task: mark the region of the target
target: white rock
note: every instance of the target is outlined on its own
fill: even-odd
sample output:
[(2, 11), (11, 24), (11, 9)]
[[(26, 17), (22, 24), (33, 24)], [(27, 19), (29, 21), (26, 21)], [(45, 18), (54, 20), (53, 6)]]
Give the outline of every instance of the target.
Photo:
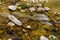
[(15, 24), (11, 22), (10, 22), (6, 25), (12, 26), (16, 25)]
[(44, 11), (44, 8), (38, 7), (40, 8), (37, 8), (38, 13), (40, 11)]
[(29, 25), (25, 28), (31, 28), (31, 26)]
[(47, 37), (43, 36), (42, 37), (41, 35), (40, 40), (49, 40)]
[(16, 11), (17, 6), (13, 5), (9, 5), (8, 8), (9, 9), (14, 11), (15, 9)]
[(33, 18), (40, 21), (41, 20), (43, 20), (48, 21), (49, 19), (46, 15), (42, 14), (35, 14), (37, 15), (33, 15)]
[(48, 11), (51, 9), (49, 7), (45, 7), (45, 10)]
[(9, 20), (10, 20), (17, 25), (20, 26), (22, 25), (22, 22), (18, 20), (15, 16), (11, 15), (8, 15)]
[(13, 40), (11, 38), (7, 40)]
[(36, 8), (32, 7), (28, 9), (31, 11), (29, 12), (32, 12), (36, 10), (34, 9)]

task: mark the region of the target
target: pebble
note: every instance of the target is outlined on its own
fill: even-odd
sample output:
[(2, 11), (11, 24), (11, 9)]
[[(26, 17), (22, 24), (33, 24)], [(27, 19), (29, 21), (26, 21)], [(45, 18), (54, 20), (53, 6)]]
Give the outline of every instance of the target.
[(20, 26), (22, 25), (22, 22), (18, 20), (15, 16), (11, 15), (8, 15), (9, 20), (10, 20), (17, 25)]
[(31, 26), (29, 25), (25, 28), (31, 28)]
[(0, 1), (0, 6), (2, 4)]
[(18, 6), (13, 5), (9, 5), (8, 8), (9, 9), (13, 11), (15, 11), (17, 7)]
[(0, 40), (2, 40), (1, 38)]
[(50, 35), (49, 38), (51, 38), (56, 39), (56, 38), (54, 35)]
[(42, 37), (41, 35), (40, 40), (49, 40), (47, 37), (43, 36)]
[(16, 3), (16, 6), (21, 5), (18, 3)]
[(51, 9), (49, 7), (45, 7), (45, 10), (48, 11)]
[(25, 12), (27, 10), (20, 10), (21, 12)]
[(13, 40), (11, 38), (7, 40)]
[(38, 7), (42, 7), (42, 4), (41, 3), (36, 5), (40, 6)]
[(38, 13), (40, 11), (44, 11), (44, 8), (40, 7), (38, 8), (37, 9)]
[(31, 0), (29, 1), (35, 3), (35, 0)]
[(13, 26), (16, 25), (12, 22), (9, 22), (8, 24), (9, 26)]
[(34, 6), (33, 8), (32, 6), (30, 9), (29, 7), (30, 12), (34, 12), (35, 10)]

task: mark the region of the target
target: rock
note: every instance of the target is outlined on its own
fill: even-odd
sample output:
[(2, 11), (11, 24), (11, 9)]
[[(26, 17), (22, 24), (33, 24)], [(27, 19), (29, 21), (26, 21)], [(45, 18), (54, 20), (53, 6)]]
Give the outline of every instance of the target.
[(35, 0), (30, 0), (30, 4), (31, 2), (35, 3)]
[(10, 22), (6, 25), (12, 26), (16, 25), (12, 22)]
[(25, 5), (29, 6), (32, 4), (28, 3)]
[(49, 1), (49, 0), (45, 0), (47, 4)]
[(20, 26), (22, 25), (22, 22), (18, 20), (15, 16), (11, 15), (8, 15), (9, 20), (10, 20), (17, 25)]
[(31, 26), (29, 25), (25, 28), (31, 28)]
[(45, 11), (44, 8), (40, 7), (38, 9), (37, 7), (37, 12), (41, 11)]
[(46, 22), (41, 22), (44, 24), (48, 24), (46, 25), (52, 26), (52, 23)]
[(45, 7), (46, 12), (47, 11), (48, 11), (52, 10), (48, 7)]
[(34, 12), (35, 10), (34, 6), (33, 8), (32, 6), (30, 9), (29, 7), (30, 12)]
[(0, 6), (2, 4), (0, 1)]
[(57, 38), (53, 35), (50, 35), (49, 38), (50, 40), (53, 39), (53, 40)]
[(25, 12), (25, 10), (20, 10), (21, 12)]
[(19, 6), (21, 4), (17, 3), (16, 2), (16, 6)]
[(47, 37), (43, 36), (42, 37), (41, 35), (40, 40), (49, 40)]
[(10, 37), (8, 40), (12, 40)]
[(49, 19), (46, 15), (42, 14), (36, 14), (35, 16), (34, 14), (32, 18), (39, 21), (42, 20), (48, 21)]
[(1, 38), (0, 40), (2, 40)]
[(9, 5), (8, 8), (9, 9), (13, 11), (15, 11), (17, 7), (18, 6), (13, 5)]
[(36, 5), (39, 7), (42, 7), (42, 4), (41, 3)]

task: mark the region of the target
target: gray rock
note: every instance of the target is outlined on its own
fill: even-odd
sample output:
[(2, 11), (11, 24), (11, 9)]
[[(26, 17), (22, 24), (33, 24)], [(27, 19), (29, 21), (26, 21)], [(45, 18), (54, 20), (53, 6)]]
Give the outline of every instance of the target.
[(22, 22), (18, 20), (15, 16), (11, 15), (8, 15), (9, 20), (10, 20), (17, 25), (20, 26), (22, 25)]
[(42, 14), (36, 14), (35, 16), (34, 14), (32, 18), (36, 20), (40, 20), (38, 21), (43, 20), (48, 21), (49, 19), (46, 15)]

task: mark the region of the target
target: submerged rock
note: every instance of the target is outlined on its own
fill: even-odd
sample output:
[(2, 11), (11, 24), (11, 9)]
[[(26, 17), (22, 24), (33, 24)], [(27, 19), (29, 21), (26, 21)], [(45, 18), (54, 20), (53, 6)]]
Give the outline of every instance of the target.
[(10, 20), (17, 25), (20, 26), (22, 25), (21, 21), (19, 21), (16, 17), (12, 15), (8, 15), (9, 20)]

